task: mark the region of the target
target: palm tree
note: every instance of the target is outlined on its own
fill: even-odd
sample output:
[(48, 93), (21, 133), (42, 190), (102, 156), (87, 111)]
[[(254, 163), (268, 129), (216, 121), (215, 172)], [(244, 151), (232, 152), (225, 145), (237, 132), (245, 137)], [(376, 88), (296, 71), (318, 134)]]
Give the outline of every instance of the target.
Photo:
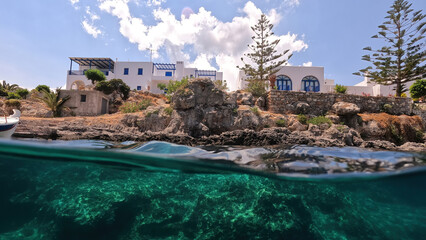
[(6, 83), (5, 79), (4, 81), (3, 79), (2, 84), (0, 84), (0, 89), (6, 92), (9, 92), (14, 91), (20, 87), (16, 84), (12, 84)]
[(57, 89), (56, 92), (51, 91), (49, 92), (44, 89), (40, 92), (42, 92), (42, 97), (38, 97), (38, 99), (42, 101), (53, 113), (54, 118), (55, 117), (60, 117), (65, 103), (72, 97), (68, 96), (61, 98), (59, 97), (60, 93), (60, 89)]

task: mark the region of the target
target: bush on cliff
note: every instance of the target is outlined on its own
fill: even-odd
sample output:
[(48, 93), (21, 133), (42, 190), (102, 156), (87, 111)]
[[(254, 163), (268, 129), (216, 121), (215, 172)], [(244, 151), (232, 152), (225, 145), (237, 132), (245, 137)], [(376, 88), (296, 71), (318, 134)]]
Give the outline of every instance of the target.
[(420, 79), (422, 80), (417, 80), (410, 88), (410, 93), (412, 98), (422, 98), (426, 97), (426, 79)]
[(308, 120), (307, 121), (308, 124), (319, 125), (324, 124), (322, 123), (326, 123), (330, 126), (332, 125), (332, 121), (328, 118), (327, 118), (324, 116), (317, 116), (319, 117), (315, 117)]
[(102, 92), (107, 95), (113, 94), (113, 100), (115, 100), (116, 96), (120, 96), (122, 100), (125, 100), (129, 98), (130, 91), (130, 87), (120, 79), (112, 79), (108, 81), (100, 81), (96, 83), (95, 89)]
[(347, 87), (346, 87), (342, 85), (336, 84), (334, 89), (336, 93), (338, 93), (345, 94), (347, 90)]
[(29, 91), (26, 89), (20, 88), (15, 91), (22, 99), (26, 99), (29, 94)]
[(250, 81), (248, 84), (247, 88), (246, 90), (251, 93), (254, 97), (258, 98), (259, 97), (266, 97), (267, 93), (266, 89), (267, 85), (267, 83), (259, 81)]
[(189, 83), (189, 79), (188, 77), (184, 77), (179, 81), (172, 81), (171, 79), (167, 85), (163, 83), (158, 84), (157, 86), (160, 90), (164, 90), (165, 93), (168, 100), (171, 101), (171, 98), (174, 93), (180, 89), (184, 89), (188, 84)]
[(4, 104), (5, 108), (5, 111), (10, 114), (11, 114), (13, 109), (16, 109), (21, 110), (21, 102), (19, 100), (15, 99), (9, 99), (11, 100), (6, 100)]
[(149, 99), (145, 99), (138, 103), (132, 102), (125, 102), (121, 107), (120, 105), (119, 111), (123, 113), (132, 113), (144, 110), (150, 106), (151, 105), (151, 101)]
[(8, 93), (7, 99), (21, 99), (20, 95), (16, 94), (18, 93), (12, 92), (8, 92), (7, 95)]

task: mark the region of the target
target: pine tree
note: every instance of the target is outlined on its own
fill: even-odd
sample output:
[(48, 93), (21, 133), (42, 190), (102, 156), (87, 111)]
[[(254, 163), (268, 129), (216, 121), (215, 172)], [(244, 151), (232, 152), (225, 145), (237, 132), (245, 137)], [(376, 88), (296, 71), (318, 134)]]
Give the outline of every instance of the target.
[(250, 53), (244, 55), (251, 59), (255, 66), (253, 66), (244, 62), (244, 60), (242, 57), (241, 59), (245, 65), (242, 67), (236, 66), (241, 70), (249, 77), (247, 80), (248, 82), (258, 86), (262, 86), (266, 87), (267, 84), (263, 84), (268, 80), (268, 76), (274, 74), (279, 71), (278, 67), (286, 63), (291, 56), (291, 54), (288, 58), (280, 59), (289, 52), (289, 49), (278, 55), (275, 49), (281, 39), (277, 39), (271, 42), (270, 41), (270, 37), (275, 34), (272, 32), (273, 24), (271, 24), (264, 14), (262, 14), (256, 25), (251, 27), (255, 35), (251, 37), (255, 43), (247, 46), (253, 51)]
[(425, 74), (425, 68), (426, 52), (424, 48), (425, 44), (424, 37), (426, 29), (424, 20), (425, 16), (421, 10), (415, 11), (411, 8), (412, 4), (404, 0), (395, 0), (391, 8), (387, 13), (386, 20), (382, 25), (378, 26), (379, 30), (378, 34), (371, 38), (383, 39), (386, 44), (381, 49), (373, 50), (370, 46), (363, 49), (372, 53), (363, 56), (362, 59), (372, 63), (372, 65), (353, 74), (362, 75), (369, 77), (371, 81), (385, 85), (391, 85), (395, 84), (396, 95), (399, 96), (406, 91), (405, 83), (422, 78)]

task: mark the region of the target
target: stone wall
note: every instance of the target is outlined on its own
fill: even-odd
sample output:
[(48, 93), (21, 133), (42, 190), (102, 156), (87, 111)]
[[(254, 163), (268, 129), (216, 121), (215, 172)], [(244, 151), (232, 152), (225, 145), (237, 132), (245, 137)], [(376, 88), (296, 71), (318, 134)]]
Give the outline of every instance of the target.
[(391, 105), (393, 107), (388, 111), (392, 114), (400, 115), (404, 114), (408, 115), (412, 113), (412, 102), (410, 98), (388, 97), (378, 97), (354, 95), (344, 94), (328, 93), (298, 92), (273, 90), (269, 92), (268, 99), (268, 110), (275, 113), (287, 113), (300, 114), (325, 115), (332, 107), (335, 102), (347, 102), (356, 104), (360, 109), (361, 112), (377, 113), (382, 111), (385, 104)]

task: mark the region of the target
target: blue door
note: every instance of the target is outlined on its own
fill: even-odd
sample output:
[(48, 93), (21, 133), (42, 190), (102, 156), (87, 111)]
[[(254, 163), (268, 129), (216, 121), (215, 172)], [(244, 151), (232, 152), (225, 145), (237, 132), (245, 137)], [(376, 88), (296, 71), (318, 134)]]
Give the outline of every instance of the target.
[(318, 92), (320, 91), (320, 87), (318, 79), (312, 76), (309, 76), (302, 79), (302, 90), (308, 92)]
[(292, 82), (290, 78), (286, 76), (282, 75), (279, 75), (277, 78), (277, 83), (276, 81), (277, 89), (280, 90), (284, 91), (288, 91), (292, 90)]

